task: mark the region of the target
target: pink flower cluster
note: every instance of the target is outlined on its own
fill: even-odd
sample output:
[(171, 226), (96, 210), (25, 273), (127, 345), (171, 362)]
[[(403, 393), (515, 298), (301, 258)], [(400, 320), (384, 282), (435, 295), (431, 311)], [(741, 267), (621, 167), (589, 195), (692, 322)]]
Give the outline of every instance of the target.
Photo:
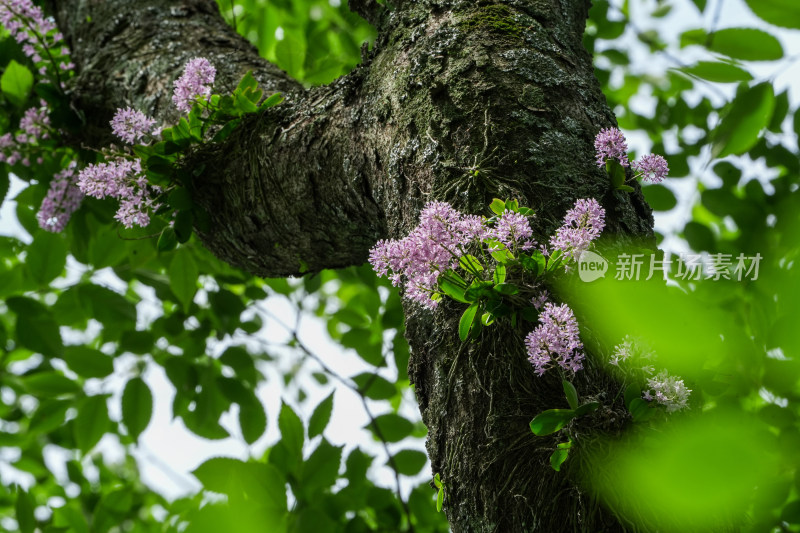
[[(597, 165), (601, 167), (605, 165), (607, 160), (616, 159), (624, 168), (629, 166), (627, 151), (628, 147), (623, 133), (618, 128), (607, 128), (601, 130), (596, 136), (594, 141)], [(654, 183), (662, 181), (667, 175), (669, 170), (667, 162), (663, 156), (655, 154), (646, 154), (630, 165), (636, 174), (637, 178)]]
[(490, 236), (505, 245), (509, 250), (513, 250), (517, 245), (522, 250), (526, 251), (531, 249), (537, 244), (532, 237), (532, 231), (527, 217), (521, 214), (510, 211), (505, 211), (499, 218), (490, 234)]
[(55, 233), (63, 231), (72, 213), (77, 210), (84, 196), (77, 185), (75, 168), (76, 164), (73, 160), (68, 167), (55, 175), (52, 180), (47, 194), (37, 214), (37, 218), (40, 228)]
[(539, 325), (526, 336), (525, 340), (529, 361), (533, 364), (536, 373), (540, 376), (555, 363), (567, 370), (576, 372), (582, 368), (582, 362), (585, 357), (582, 351), (583, 345), (579, 337), (578, 325), (573, 312), (566, 304), (556, 305), (548, 302), (539, 316)]
[(581, 253), (589, 248), (590, 244), (601, 234), (605, 226), (605, 211), (594, 198), (577, 200), (573, 208), (568, 211), (564, 219), (564, 223), (551, 238), (550, 243), (555, 250), (560, 250), (566, 259), (578, 259)]
[(435, 308), (439, 302), (431, 298), (438, 289), (438, 276), (445, 271), (458, 265), (458, 260), (464, 253), (464, 249), (469, 243), (485, 238), (486, 230), (480, 217), (472, 215), (463, 215), (444, 202), (428, 202), (420, 215), (420, 224), (405, 238), (398, 240), (381, 240), (371, 249), (369, 259), (375, 271), (382, 276), (388, 275), (395, 286), (401, 285), (405, 277), (406, 296), (429, 308)]
[(155, 119), (148, 117), (140, 111), (127, 107), (125, 109), (119, 108), (116, 112), (110, 123), (112, 127), (112, 132), (118, 137), (129, 144), (135, 144), (147, 136), (152, 136), (155, 132)]
[(74, 64), (68, 59), (70, 51), (63, 43), (63, 36), (57, 29), (53, 19), (45, 16), (42, 9), (34, 4), (31, 0), (0, 0), (0, 23), (22, 46), (23, 52), (38, 66), (40, 75), (47, 75), (49, 59), (58, 64), (59, 71), (68, 71), (74, 68)]
[[(32, 107), (26, 110), (18, 125), (20, 130), (16, 134), (8, 133), (0, 136), (0, 161), (13, 165), (20, 162), (25, 166), (30, 166), (31, 162), (39, 140), (49, 138), (50, 124), (46, 102), (40, 101), (41, 108)], [(36, 162), (41, 163), (43, 158), (39, 157)]]
[(211, 94), (211, 86), (214, 82), (216, 73), (215, 67), (205, 58), (200, 57), (191, 59), (185, 66), (182, 76), (174, 82), (173, 102), (178, 109), (185, 113), (189, 113), (198, 98), (208, 98)]
[(655, 377), (648, 379), (648, 386), (651, 390), (646, 390), (643, 394), (643, 399), (650, 401), (654, 401), (666, 407), (668, 413), (688, 408), (688, 400), (691, 390), (686, 387), (682, 379), (669, 375), (665, 369)]
[(649, 181), (653, 183), (661, 182), (667, 175), (669, 171), (667, 162), (663, 156), (656, 154), (648, 154), (643, 156), (632, 164), (632, 167), (638, 176), (645, 181)]
[(605, 165), (606, 161), (610, 159), (616, 159), (624, 168), (629, 165), (627, 153), (628, 147), (624, 136), (620, 130), (616, 128), (606, 128), (601, 130), (597, 135), (594, 142), (597, 165), (601, 167)]
[(108, 162), (90, 165), (81, 170), (78, 177), (78, 186), (84, 194), (97, 198), (111, 197), (120, 200), (120, 206), (115, 216), (125, 227), (129, 228), (135, 225), (142, 226), (148, 225), (150, 221), (149, 211), (159, 208), (155, 197), (162, 192), (161, 187), (150, 185), (142, 171), (140, 160), (116, 159)]

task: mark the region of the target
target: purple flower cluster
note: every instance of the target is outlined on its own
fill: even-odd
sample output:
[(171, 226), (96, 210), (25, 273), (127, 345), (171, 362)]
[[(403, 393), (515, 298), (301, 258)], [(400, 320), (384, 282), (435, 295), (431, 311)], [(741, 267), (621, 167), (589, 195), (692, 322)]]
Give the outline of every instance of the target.
[(597, 165), (601, 167), (605, 165), (606, 161), (610, 159), (615, 159), (624, 167), (629, 166), (627, 153), (628, 147), (623, 133), (618, 128), (607, 128), (601, 130), (596, 136), (594, 143), (596, 154)]
[(663, 156), (655, 154), (648, 154), (632, 163), (632, 168), (641, 179), (655, 183), (661, 182), (667, 175), (669, 171), (667, 162)]
[(130, 144), (135, 144), (143, 138), (154, 134), (155, 119), (150, 118), (140, 111), (127, 107), (125, 109), (119, 108), (110, 123), (114, 134), (124, 141)]
[(22, 46), (23, 52), (38, 66), (40, 75), (47, 75), (49, 60), (53, 60), (61, 71), (68, 71), (74, 68), (74, 64), (68, 60), (69, 49), (62, 44), (63, 36), (57, 29), (52, 18), (45, 17), (41, 8), (33, 4), (32, 0), (0, 0), (0, 23)]
[(549, 292), (545, 289), (536, 295), (531, 299), (531, 303), (537, 311), (541, 311), (544, 306), (547, 302), (550, 296)]
[(150, 221), (149, 211), (159, 208), (155, 196), (163, 191), (160, 187), (149, 184), (142, 171), (140, 160), (115, 159), (108, 162), (90, 165), (81, 170), (78, 177), (78, 186), (84, 194), (97, 198), (111, 197), (120, 200), (120, 206), (115, 216), (125, 227), (129, 228), (135, 225), (142, 226), (148, 225)]
[(486, 229), (480, 217), (472, 215), (463, 215), (444, 202), (428, 202), (420, 215), (420, 224), (405, 238), (398, 240), (381, 240), (371, 249), (369, 259), (375, 271), (382, 276), (388, 275), (395, 287), (401, 285), (405, 277), (406, 296), (431, 309), (435, 308), (439, 302), (431, 298), (438, 290), (438, 275), (451, 268), (455, 268), (467, 245), (486, 236)]
[(650, 401), (654, 401), (666, 407), (667, 412), (672, 412), (688, 408), (688, 400), (691, 390), (687, 389), (682, 379), (669, 375), (665, 369), (655, 377), (648, 379), (648, 387), (651, 388), (643, 393), (643, 399)]
[[(49, 138), (50, 130), (50, 121), (45, 101), (40, 102), (42, 107), (38, 108), (33, 107), (26, 110), (20, 120), (19, 126), (20, 130), (15, 134), (7, 133), (0, 136), (0, 161), (13, 165), (20, 162), (25, 166), (30, 166), (32, 158), (35, 154), (39, 140)], [(43, 160), (40, 156), (37, 160), (40, 164)]]
[(19, 126), (26, 137), (26, 141), (32, 139), (36, 140), (41, 139), (47, 139), (49, 136), (50, 121), (45, 101), (40, 101), (42, 107), (38, 108), (33, 107), (26, 110), (23, 116), (20, 120)]
[(190, 112), (195, 102), (198, 98), (208, 98), (211, 93), (211, 86), (214, 82), (216, 73), (216, 68), (206, 59), (201, 57), (191, 59), (185, 66), (182, 76), (174, 82), (173, 102), (179, 110), (186, 113)]
[(565, 258), (577, 259), (583, 251), (587, 250), (591, 244), (602, 232), (605, 226), (605, 211), (594, 198), (577, 200), (573, 208), (568, 211), (564, 219), (564, 223), (551, 238), (550, 243), (553, 248), (562, 252)]
[(513, 250), (517, 246), (521, 249), (526, 251), (531, 249), (537, 244), (532, 238), (532, 231), (527, 217), (521, 214), (510, 211), (505, 211), (499, 218), (490, 234), (490, 236), (505, 245), (509, 250)]
[(50, 187), (37, 215), (39, 226), (44, 230), (56, 233), (63, 231), (72, 213), (77, 210), (84, 196), (76, 182), (75, 162), (71, 162), (68, 167), (55, 175), (50, 183)]
[(583, 345), (579, 337), (578, 325), (572, 310), (565, 304), (558, 305), (548, 302), (539, 316), (539, 325), (526, 336), (525, 340), (529, 361), (533, 364), (536, 373), (541, 376), (554, 362), (566, 370), (576, 372), (582, 368), (582, 362), (586, 356), (581, 352)]

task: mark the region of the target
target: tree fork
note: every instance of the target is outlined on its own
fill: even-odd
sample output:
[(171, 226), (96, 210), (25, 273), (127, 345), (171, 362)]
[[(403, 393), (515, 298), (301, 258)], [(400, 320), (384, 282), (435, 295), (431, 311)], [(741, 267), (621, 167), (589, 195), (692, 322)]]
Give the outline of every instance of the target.
[[(328, 86), (306, 89), (258, 56), (256, 50), (223, 22), (214, 1), (52, 0), (59, 23), (73, 49), (79, 74), (71, 90), (75, 105), (88, 118), (82, 142), (99, 147), (109, 141), (107, 124), (116, 108), (132, 105), (169, 125), (178, 116), (171, 104), (172, 83), (188, 59), (204, 55), (216, 65), (220, 82), (232, 89), (247, 70), (252, 70), (266, 92), (281, 91), (287, 99), (283, 104), (247, 118), (225, 142), (196, 148), (185, 160), (194, 200), (211, 214), (210, 229), (198, 233), (203, 243), (220, 258), (259, 276), (287, 276), (363, 263), (377, 238), (403, 236), (415, 225), (420, 208), (429, 200), (447, 200), (463, 212), (484, 213), (492, 197), (515, 198), (538, 213), (532, 224), (539, 242), (545, 242), (576, 198), (596, 197), (607, 210), (607, 233), (625, 239), (652, 238), (652, 215), (638, 188), (629, 195), (612, 190), (606, 174), (595, 166), (592, 141), (598, 130), (615, 122), (593, 73), (591, 57), (581, 45), (589, 4), (588, 0), (514, 0), (483, 2), (450, 0), (400, 1), (383, 10), (364, 0), (357, 7), (375, 21), (380, 35), (363, 65)], [(551, 471), (547, 458), (557, 440), (533, 437), (527, 424), (534, 415), (564, 400), (556, 376), (536, 377), (525, 358), (520, 331), (488, 330), (478, 344), (461, 345), (455, 332), (460, 309), (455, 303), (433, 313), (406, 305), (407, 337), (412, 348), (410, 374), (429, 434), (427, 446), (434, 470), (446, 485), (445, 510), (454, 531), (612, 531), (624, 528), (577, 485), (575, 476)], [(591, 366), (576, 379), (581, 396), (613, 398), (611, 381)], [(580, 462), (580, 445), (566, 466)]]

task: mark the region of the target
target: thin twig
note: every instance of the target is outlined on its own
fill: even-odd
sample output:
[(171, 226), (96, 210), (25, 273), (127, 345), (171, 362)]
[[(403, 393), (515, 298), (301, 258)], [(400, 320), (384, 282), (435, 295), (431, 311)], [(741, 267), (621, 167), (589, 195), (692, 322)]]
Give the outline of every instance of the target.
[[(358, 395), (360, 399), (366, 414), (370, 420), (370, 424), (375, 435), (380, 441), (388, 458), (388, 463), (394, 473), (397, 495), (408, 521), (409, 532), (414, 533), (414, 528), (411, 518), (411, 514), (408, 505), (402, 496), (399, 475), (396, 463), (388, 447), (388, 443), (382, 434), (370, 409), (364, 392), (349, 379), (342, 376), (329, 367), (319, 356), (311, 351), (300, 339), (298, 335), (300, 319), (302, 315), (299, 308), (295, 323), (295, 328), (290, 327), (262, 305), (258, 305), (259, 310), (286, 330), (291, 335), (292, 339), (298, 348), (319, 365), (324, 372)], [(365, 390), (369, 388), (368, 384), (364, 386)]]

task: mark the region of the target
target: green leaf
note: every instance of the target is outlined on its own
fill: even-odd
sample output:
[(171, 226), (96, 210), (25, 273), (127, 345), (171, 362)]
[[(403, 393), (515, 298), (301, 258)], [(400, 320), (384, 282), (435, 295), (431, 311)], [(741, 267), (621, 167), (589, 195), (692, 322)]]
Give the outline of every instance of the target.
[(124, 296), (116, 292), (101, 286), (83, 283), (77, 286), (78, 296), (88, 315), (96, 319), (104, 326), (103, 337), (109, 340), (117, 340), (124, 331), (135, 328), (137, 315), (135, 305)]
[(225, 350), (219, 359), (220, 363), (230, 367), (236, 373), (236, 377), (241, 380), (254, 386), (258, 380), (259, 374), (255, 366), (253, 355), (250, 354), (244, 346), (231, 346)]
[(0, 89), (13, 105), (21, 108), (26, 102), (33, 86), (33, 75), (29, 69), (25, 66), (12, 59), (7, 66), (0, 79)]
[(264, 100), (260, 107), (262, 109), (273, 107), (283, 102), (284, 100), (283, 96), (279, 93), (274, 93)]
[(425, 465), (427, 461), (427, 455), (421, 451), (408, 449), (399, 451), (393, 455), (393, 460), (394, 464), (387, 462), (387, 466), (394, 468), (400, 474), (409, 476), (413, 476), (419, 473)]
[(137, 354), (146, 354), (151, 352), (155, 343), (155, 339), (153, 333), (149, 331), (142, 331), (130, 330), (122, 333), (119, 345), (120, 351), (126, 351)]
[(249, 89), (252, 90), (258, 88), (258, 82), (254, 77), (252, 71), (247, 71), (237, 86), (236, 91), (242, 92)]
[(493, 286), (493, 282), (474, 279), (464, 294), (465, 299), (470, 302), (475, 302), (491, 294)]
[(495, 268), (493, 275), (493, 282), (497, 285), (504, 283), (506, 276), (507, 271), (505, 265), (501, 263), (498, 263)]
[(630, 405), (633, 400), (642, 398), (642, 392), (640, 386), (634, 383), (630, 383), (626, 388), (624, 394), (624, 403), (626, 408), (630, 409)]
[(505, 295), (514, 295), (519, 292), (519, 288), (517, 285), (510, 283), (501, 283), (494, 286), (493, 289), (500, 294)]
[(278, 66), (285, 70), (288, 74), (296, 79), (302, 79), (303, 69), (306, 53), (306, 39), (295, 30), (290, 30), (284, 27), (284, 38), (276, 43), (275, 48), (275, 53)]
[(575, 411), (575, 417), (583, 416), (599, 408), (600, 404), (597, 402), (588, 402), (578, 407)]
[(476, 315), (480, 305), (477, 302), (470, 305), (464, 312), (459, 323), (459, 337), (462, 342), (466, 341), (475, 322)]
[(197, 289), (199, 270), (197, 265), (191, 253), (187, 248), (182, 248), (176, 251), (169, 268), (169, 278), (170, 288), (182, 306), (184, 313), (188, 313), (190, 307)]
[(151, 418), (153, 407), (153, 396), (148, 386), (143, 379), (137, 377), (128, 381), (124, 389), (122, 397), (122, 419), (131, 437), (136, 441), (149, 424)]
[(579, 403), (578, 394), (576, 389), (572, 383), (566, 380), (562, 380), (562, 386), (567, 400), (570, 408), (574, 410), (578, 408)]
[(238, 418), (244, 440), (249, 444), (252, 444), (260, 438), (266, 430), (267, 422), (267, 416), (263, 405), (256, 395), (252, 393), (246, 397), (247, 401), (241, 399), (237, 402), (239, 406), (239, 413)]
[(763, 61), (777, 60), (783, 58), (783, 49), (778, 39), (768, 33), (761, 30), (750, 28), (728, 28), (712, 33), (708, 47), (712, 51), (740, 60)]
[(641, 398), (636, 398), (631, 401), (629, 407), (634, 422), (643, 422), (649, 420), (655, 414), (656, 410), (652, 408), (648, 402)]
[(103, 378), (112, 374), (114, 370), (113, 358), (98, 350), (81, 345), (75, 346), (67, 346), (64, 351), (62, 358), (72, 371), (85, 378)]
[(300, 488), (307, 498), (320, 490), (332, 487), (336, 481), (341, 462), (342, 447), (333, 446), (326, 440), (322, 438), (321, 442), (304, 463), (303, 468), (302, 480), (299, 484)]
[(765, 21), (777, 26), (789, 28), (800, 29), (800, 5), (794, 0), (745, 0), (750, 9), (760, 18)]
[(467, 285), (466, 281), (453, 271), (449, 270), (439, 277), (439, 287), (442, 292), (456, 301), (463, 303), (470, 303), (465, 299), (464, 295)]
[(20, 533), (33, 533), (37, 523), (34, 515), (35, 503), (32, 496), (20, 487), (16, 488), (17, 496), (15, 504), (16, 519)]
[(444, 486), (443, 485), (441, 481), (439, 473), (436, 473), (433, 479), (435, 487), (440, 489)]
[(459, 259), (459, 263), (461, 267), (468, 272), (472, 274), (483, 272), (483, 266), (473, 255), (466, 254)]
[(608, 173), (611, 180), (612, 185), (616, 188), (620, 187), (624, 184), (626, 177), (625, 170), (619, 162), (613, 159), (606, 160), (606, 169)]
[(157, 249), (162, 252), (167, 252), (173, 250), (177, 246), (178, 240), (175, 232), (173, 228), (167, 225), (162, 231), (157, 242)]
[(62, 374), (54, 371), (46, 371), (26, 376), (22, 380), (29, 393), (35, 396), (49, 397), (70, 394), (76, 394), (82, 390), (79, 384), (73, 381)]
[(441, 512), (443, 506), (444, 488), (440, 487), (438, 492), (437, 495), (436, 506), (437, 512)]
[(236, 107), (244, 114), (248, 113), (252, 113), (258, 111), (258, 107), (244, 93), (234, 93), (234, 98)]
[(740, 93), (733, 101), (728, 112), (723, 118), (713, 134), (712, 156), (721, 158), (730, 155), (738, 155), (746, 152), (755, 145), (759, 137), (760, 132), (770, 123), (775, 103), (773, 88), (771, 82), (765, 82), (757, 85)]
[(192, 208), (194, 204), (193, 204), (191, 196), (185, 187), (178, 187), (171, 192), (168, 197), (167, 202), (174, 210), (188, 210)]
[(680, 47), (683, 48), (692, 45), (697, 45), (704, 46), (708, 39), (708, 33), (703, 29), (699, 28), (697, 29), (687, 30), (680, 35)]
[(752, 75), (743, 69), (729, 63), (721, 62), (699, 61), (696, 65), (679, 69), (682, 72), (703, 79), (714, 82), (723, 83), (727, 83), (749, 81), (753, 79)]
[(63, 352), (63, 344), (58, 326), (50, 310), (37, 301), (23, 297), (13, 297), (6, 300), (7, 306), (17, 315), (16, 328), (16, 339), (24, 347), (49, 357), (60, 357)]
[(86, 398), (78, 408), (78, 413), (73, 424), (73, 430), (75, 441), (79, 450), (85, 454), (89, 452), (100, 440), (108, 430), (111, 424), (108, 413), (107, 399), (107, 395), (96, 395)]
[[(513, 254), (506, 249), (498, 249), (500, 250), (492, 251), (491, 254), (492, 258), (500, 264), (504, 264), (508, 262), (513, 260), (514, 258)], [(492, 242), (488, 244), (493, 244)], [(504, 245), (498, 244), (500, 246)]]
[(543, 412), (536, 416), (530, 423), (531, 431), (536, 435), (541, 436), (555, 433), (561, 429), (576, 416), (575, 411), (562, 409), (551, 409)]
[(389, 413), (375, 417), (374, 424), (371, 421), (366, 427), (380, 440), (390, 443), (397, 442), (411, 435), (414, 428), (412, 422), (401, 416), (393, 413)]
[(506, 208), (506, 204), (504, 201), (497, 198), (494, 198), (491, 203), (489, 207), (490, 207), (491, 211), (498, 215), (502, 215)]
[(395, 385), (384, 378), (373, 373), (367, 372), (353, 377), (353, 381), (357, 384), (359, 391), (368, 398), (375, 400), (385, 400), (394, 397), (397, 393), (397, 389)]
[(550, 464), (552, 468), (556, 471), (560, 471), (561, 465), (565, 462), (567, 458), (569, 453), (569, 449), (565, 449), (557, 448), (551, 455), (550, 460)]
[(643, 186), (642, 190), (649, 205), (656, 211), (668, 211), (674, 208), (677, 204), (677, 199), (674, 193), (668, 188), (663, 185), (658, 184)]
[(204, 489), (223, 494), (238, 494), (243, 492), (244, 488), (241, 484), (241, 476), (243, 469), (246, 465), (241, 460), (225, 457), (213, 457), (204, 462), (191, 472), (202, 484)]
[(66, 264), (67, 254), (67, 244), (63, 235), (42, 231), (37, 233), (33, 241), (27, 248), (26, 264), (33, 279), (41, 286), (45, 286), (62, 274)]
[(333, 406), (334, 393), (332, 391), (327, 397), (320, 402), (314, 410), (310, 418), (308, 428), (308, 434), (309, 438), (312, 438), (323, 433), (329, 422), (331, 417)]
[(228, 138), (233, 131), (234, 131), (241, 121), (241, 119), (235, 119), (227, 122), (220, 131), (216, 133), (211, 142), (221, 142)]
[(290, 452), (297, 458), (302, 459), (302, 451), (304, 440), (304, 428), (301, 420), (291, 407), (282, 402), (278, 423), (281, 434), (281, 440)]

